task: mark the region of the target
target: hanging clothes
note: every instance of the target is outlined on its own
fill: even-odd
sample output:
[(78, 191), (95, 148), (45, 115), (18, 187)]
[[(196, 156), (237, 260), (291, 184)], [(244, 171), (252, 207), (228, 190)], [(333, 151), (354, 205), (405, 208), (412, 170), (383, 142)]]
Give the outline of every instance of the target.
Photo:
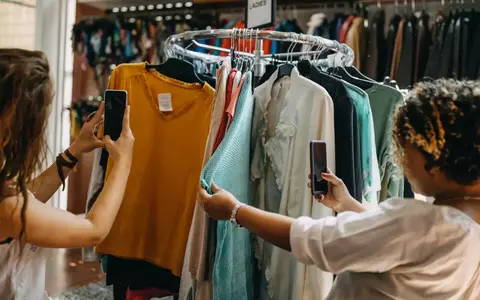
[[(201, 186), (210, 192), (210, 185), (213, 181), (219, 186), (233, 193), (238, 200), (244, 203), (251, 204), (249, 177), (249, 168), (251, 124), (253, 108), (252, 86), (252, 75), (249, 73), (239, 93), (234, 119), (222, 142), (203, 170), (201, 176)], [(229, 221), (219, 221), (217, 229), (217, 249), (213, 274), (213, 300), (231, 300), (242, 299), (249, 300), (253, 298), (252, 267), (253, 263), (250, 232), (244, 230), (233, 228)]]
[[(205, 279), (205, 261), (207, 258), (207, 239), (209, 219), (200, 204), (198, 196), (197, 199), (189, 235), (182, 274), (182, 280), (180, 290), (180, 300), (185, 300), (191, 288), (195, 285), (195, 290), (200, 291), (195, 300), (204, 300), (211, 299), (212, 295), (212, 287), (211, 276)], [(210, 125), (210, 129), (204, 156), (204, 167), (212, 155), (214, 144), (220, 128), (223, 119), (223, 115), (226, 108), (225, 105), (227, 85), (227, 81), (231, 68), (229, 61), (225, 61), (216, 73), (217, 85), (215, 93), (214, 104)], [(196, 279), (193, 283), (191, 278)], [(199, 296), (204, 294), (204, 297)]]
[[(155, 293), (155, 297), (161, 297), (173, 295), (178, 295), (180, 283), (180, 277), (176, 276), (169, 270), (157, 267), (157, 266), (147, 261), (131, 259), (120, 258), (109, 254), (105, 264), (105, 271), (107, 274), (106, 285), (123, 286), (126, 292), (130, 291), (130, 296), (139, 295), (147, 293), (150, 294)], [(127, 300), (133, 299), (127, 297)]]
[(355, 18), (355, 16), (351, 15), (349, 16), (348, 16), (344, 23), (341, 26), (339, 33), (338, 41), (341, 43), (345, 43), (347, 36), (349, 30), (352, 25)]
[(465, 77), (469, 79), (476, 79), (480, 77), (480, 55), (477, 54), (480, 53), (480, 31), (479, 29), (480, 25), (477, 25), (474, 36), (473, 40), (473, 44), (471, 50), (468, 62), (468, 65), (466, 69), (466, 73)]
[(363, 192), (362, 203), (363, 203), (369, 206), (376, 206), (378, 203), (378, 197), (377, 192), (381, 190), (381, 183), (376, 150), (373, 118), (368, 95), (361, 89), (343, 80), (343, 82), (349, 96), (352, 100), (355, 106), (358, 119), (358, 124), (360, 136), (361, 150), (361, 160), (363, 175)]
[[(309, 166), (308, 144), (310, 140), (324, 140), (327, 144), (327, 166), (335, 173), (335, 148), (334, 111), (332, 99), (323, 87), (301, 76), (295, 67), (291, 74), (276, 81), (278, 70), (263, 84), (255, 89), (255, 109), (252, 128), (252, 145), (251, 178), (254, 184), (254, 202), (257, 207), (292, 217), (307, 215), (317, 218), (332, 215), (333, 212), (315, 201), (308, 190), (304, 188), (307, 178)], [(261, 266), (263, 282), (260, 299), (317, 299), (326, 296), (332, 285), (332, 274), (325, 273), (314, 267), (312, 268), (298, 263), (290, 253), (256, 239), (256, 256)]]
[(388, 30), (386, 42), (387, 46), (387, 63), (384, 76), (389, 76), (390, 78), (392, 68), (393, 60), (395, 54), (396, 44), (395, 45), (396, 38), (400, 23), (402, 18), (398, 15), (394, 15), (391, 20), (390, 23)]
[(385, 85), (375, 83), (373, 86), (365, 91), (368, 95), (369, 101), (371, 108), (374, 126), (375, 140), (376, 150), (381, 181), (381, 191), (379, 195), (379, 202), (386, 200), (388, 198), (403, 196), (403, 175), (394, 162), (392, 131), (393, 131), (393, 118), (396, 108), (403, 103), (404, 99), (402, 94), (397, 90)]
[[(125, 258), (131, 258), (149, 261), (160, 267), (170, 270), (176, 277), (181, 275), (185, 250), (198, 187), (198, 182), (210, 123), (214, 92), (208, 84), (189, 84), (169, 78), (155, 71), (148, 71), (145, 64), (121, 65), (114, 70), (109, 83), (109, 89), (124, 89), (128, 91), (131, 110), (131, 127), (136, 140), (131, 171), (123, 202), (111, 231), (104, 241), (97, 246), (96, 251)], [(109, 160), (106, 176), (107, 180), (113, 162)], [(154, 146), (160, 142), (168, 147)], [(169, 103), (164, 108), (166, 98)]]
[(355, 54), (355, 58), (353, 64), (357, 69), (361, 70), (363, 66), (363, 62), (362, 61), (365, 55), (367, 48), (366, 50), (368, 35), (365, 26), (365, 19), (362, 17), (355, 17), (349, 29), (345, 39), (345, 43), (353, 50)]
[(312, 67), (316, 69), (310, 71), (306, 77), (324, 88), (332, 98), (334, 106), (335, 144), (336, 158), (343, 158), (341, 159), (336, 159), (336, 175), (343, 180), (351, 195), (361, 202), (363, 190), (363, 181), (361, 160), (356, 157), (357, 153), (360, 157), (360, 144), (357, 113), (352, 99), (350, 99), (346, 89), (341, 80), (322, 72), (317, 67)]
[[(285, 53), (290, 52), (300, 52), (302, 48), (302, 44), (298, 43), (290, 50), (292, 43), (290, 42), (272, 41), (271, 46), (271, 54)], [(297, 23), (297, 20), (283, 20), (275, 29), (275, 31), (286, 32), (303, 33), (302, 29), (301, 29)]]
[[(327, 17), (324, 13), (319, 13), (311, 16), (310, 20), (307, 24), (308, 28), (306, 35), (314, 35), (321, 36), (326, 38), (329, 34), (328, 29), (329, 29)], [(302, 52), (307, 52), (311, 46), (306, 44), (305, 43), (302, 47)], [(327, 36), (324, 36), (325, 33)]]
[(398, 69), (400, 62), (403, 44), (404, 28), (405, 24), (407, 20), (406, 16), (403, 16), (398, 26), (398, 30), (395, 38), (393, 55), (391, 64), (390, 77), (391, 79), (395, 79), (398, 71)]
[(438, 67), (439, 68), (438, 73), (438, 78), (447, 78), (451, 77), (452, 73), (453, 61), (454, 50), (455, 34), (456, 18), (452, 15), (449, 16), (449, 21), (445, 22), (445, 29), (446, 33), (443, 41), (443, 45), (441, 55), (440, 63)]
[(387, 63), (386, 44), (384, 33), (385, 21), (385, 10), (377, 10), (374, 14), (372, 18), (369, 22), (368, 35), (368, 42), (366, 55), (365, 62), (363, 66), (362, 71), (366, 76), (378, 81), (383, 81), (384, 71)]
[(412, 85), (414, 81), (413, 79), (415, 67), (416, 42), (417, 38), (416, 36), (417, 32), (417, 19), (414, 15), (410, 15), (405, 18), (405, 22), (403, 26), (403, 33), (401, 50), (399, 52), (399, 62), (396, 68), (396, 72), (395, 76), (391, 79), (395, 79), (401, 88), (406, 88)]
[(444, 38), (448, 29), (449, 22), (447, 18), (440, 14), (436, 18), (436, 23), (435, 23), (432, 35), (433, 39), (433, 44), (430, 50), (429, 59), (425, 76), (434, 79), (439, 78), (439, 67), (441, 63), (442, 55), (443, 44)]
[(429, 15), (422, 11), (420, 18), (418, 19), (417, 28), (417, 36), (415, 56), (415, 65), (413, 83), (417, 82), (424, 77), (428, 60), (429, 51), (431, 44), (432, 39), (429, 24)]

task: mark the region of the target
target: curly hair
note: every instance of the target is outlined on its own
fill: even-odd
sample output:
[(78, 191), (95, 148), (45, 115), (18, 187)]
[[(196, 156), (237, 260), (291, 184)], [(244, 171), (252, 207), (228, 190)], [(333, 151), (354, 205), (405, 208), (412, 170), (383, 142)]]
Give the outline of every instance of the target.
[(35, 173), (41, 168), (46, 156), (46, 148), (45, 133), (49, 109), (53, 97), (48, 60), (43, 52), (17, 49), (0, 49), (0, 202), (7, 197), (22, 194), (24, 201), (21, 210), (21, 217), (22, 227), (19, 238), (24, 237), (26, 220), (25, 213), (28, 200), (28, 195), (26, 185), (32, 180)]
[(434, 167), (440, 168), (448, 178), (462, 185), (471, 185), (477, 182), (480, 177), (480, 81), (462, 81), (441, 79), (430, 82), (421, 82), (410, 92), (404, 104), (398, 108), (395, 116), (393, 134), (398, 156), (402, 156), (405, 144), (409, 143), (420, 149), (427, 161), (425, 168), (429, 170)]

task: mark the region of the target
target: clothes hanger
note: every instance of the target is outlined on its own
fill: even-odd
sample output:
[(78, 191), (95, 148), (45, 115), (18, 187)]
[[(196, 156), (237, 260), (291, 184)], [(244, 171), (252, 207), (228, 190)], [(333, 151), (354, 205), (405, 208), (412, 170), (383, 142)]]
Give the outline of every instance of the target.
[(352, 66), (348, 66), (350, 67), (345, 67), (345, 68), (349, 74), (350, 74), (357, 78), (365, 80), (371, 82), (376, 82), (376, 81), (368, 77), (359, 71), (356, 67)]
[[(290, 76), (292, 72), (292, 71), (295, 67), (293, 64), (288, 61), (288, 57), (287, 59), (287, 63), (280, 65), (278, 69), (278, 73), (277, 77), (275, 81), (277, 81), (282, 78), (286, 76)], [(286, 53), (290, 53), (293, 45), (293, 50), (297, 42), (295, 42), (290, 44), (288, 49)]]
[(347, 82), (356, 86), (362, 89), (362, 90), (366, 90), (372, 87), (374, 83), (373, 82), (358, 78), (353, 76), (347, 71), (345, 67), (338, 67), (334, 69), (334, 72)]
[(146, 64), (146, 69), (149, 70), (153, 69), (161, 74), (174, 79), (188, 83), (199, 83), (203, 85), (204, 81), (200, 79), (198, 75), (195, 71), (193, 64), (183, 59), (173, 57), (169, 57), (166, 61), (160, 64), (156, 65), (150, 64)]

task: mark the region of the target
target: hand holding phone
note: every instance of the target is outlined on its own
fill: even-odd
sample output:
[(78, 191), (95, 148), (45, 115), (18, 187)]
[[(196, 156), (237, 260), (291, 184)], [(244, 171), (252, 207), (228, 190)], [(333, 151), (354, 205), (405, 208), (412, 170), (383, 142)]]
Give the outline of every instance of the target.
[(327, 166), (327, 162), (326, 143), (323, 141), (310, 141), (310, 157), (311, 179), (311, 191), (313, 196), (318, 197), (322, 195), (326, 195), (328, 192), (328, 182), (322, 178), (321, 173), (328, 173)]
[(119, 138), (122, 131), (124, 115), (125, 110), (128, 104), (128, 96), (127, 91), (123, 90), (106, 90), (104, 98), (105, 100), (104, 135), (109, 135), (112, 140), (115, 141)]

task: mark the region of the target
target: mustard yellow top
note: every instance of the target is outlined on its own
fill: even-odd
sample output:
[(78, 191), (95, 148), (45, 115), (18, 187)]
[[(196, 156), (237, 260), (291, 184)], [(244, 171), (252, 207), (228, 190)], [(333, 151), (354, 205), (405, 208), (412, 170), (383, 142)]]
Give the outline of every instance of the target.
[[(107, 238), (96, 248), (97, 252), (124, 258), (142, 259), (172, 271), (177, 276), (181, 276), (184, 255), (196, 199), (206, 142), (208, 136), (214, 96), (214, 90), (207, 84), (189, 84), (166, 77), (155, 71), (146, 69), (144, 64), (129, 64), (117, 66), (110, 79), (109, 89), (128, 90), (128, 101), (131, 107), (131, 126), (135, 139), (132, 167), (123, 202), (115, 222)], [(109, 160), (106, 175), (106, 179), (111, 171), (113, 162)], [(172, 112), (167, 110), (171, 101)], [(158, 105), (162, 98), (162, 111)]]

